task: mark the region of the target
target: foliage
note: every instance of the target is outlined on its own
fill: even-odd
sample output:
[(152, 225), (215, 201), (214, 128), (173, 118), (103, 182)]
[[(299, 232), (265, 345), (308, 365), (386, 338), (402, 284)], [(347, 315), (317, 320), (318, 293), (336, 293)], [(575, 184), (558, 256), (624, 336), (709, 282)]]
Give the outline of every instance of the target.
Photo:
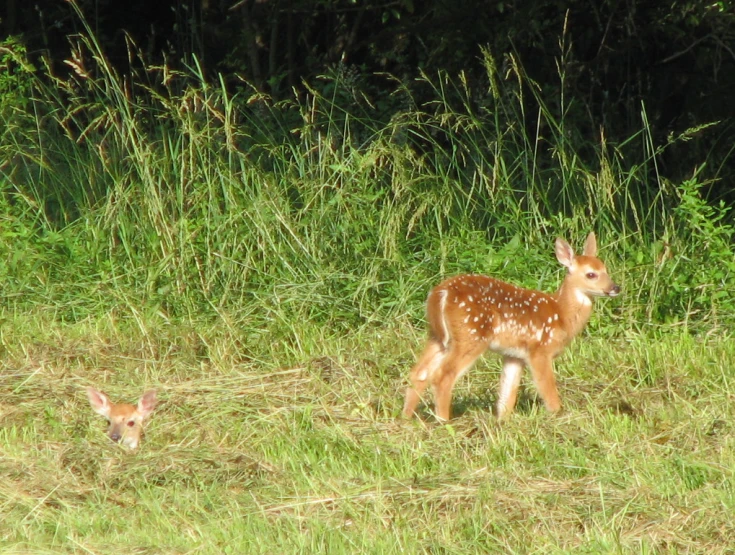
[(716, 321), (720, 316), (717, 312), (724, 312), (725, 319), (735, 308), (732, 292), (735, 287), (735, 259), (733, 255), (735, 232), (728, 216), (730, 209), (722, 201), (717, 205), (711, 205), (702, 198), (701, 191), (703, 187), (695, 177), (682, 183), (676, 188), (680, 203), (674, 208), (672, 216), (679, 231), (677, 237), (688, 236), (690, 240), (685, 243), (679, 241), (672, 247), (676, 254), (660, 253), (660, 266), (667, 266), (659, 269), (665, 276), (664, 281), (668, 285), (661, 293), (666, 299), (660, 306), (667, 319), (679, 320), (682, 314), (698, 319), (703, 314)]
[(17, 110), (22, 112), (27, 106), (33, 87), (32, 75), (35, 69), (26, 57), (26, 48), (15, 37), (9, 37), (0, 42), (0, 108), (7, 110)]
[(197, 66), (204, 79), (215, 86), (221, 71), (230, 92), (253, 87), (275, 99), (290, 99), (295, 91), (304, 97), (319, 77), (344, 67), (362, 77), (361, 91), (373, 105), (381, 104), (387, 117), (403, 109), (392, 93), (408, 88), (421, 106), (434, 100), (433, 93), (418, 77), (444, 71), (453, 76), (463, 72), (475, 92), (484, 87), (483, 47), (499, 59), (502, 79), (511, 65), (505, 57), (511, 52), (541, 89), (552, 110), (574, 124), (567, 128), (579, 147), (603, 127), (610, 140), (619, 144), (639, 130), (641, 105), (649, 109), (650, 131), (658, 145), (684, 130), (719, 121), (715, 128), (705, 128), (688, 145), (677, 144), (663, 153), (658, 162), (660, 174), (675, 182), (689, 177), (692, 168), (708, 158), (702, 179), (713, 180), (715, 198), (725, 194), (732, 203), (729, 187), (718, 184), (732, 181), (731, 149), (734, 129), (730, 99), (735, 77), (735, 12), (732, 1), (679, 0), (668, 3), (600, 1), (591, 6), (582, 0), (491, 2), (480, 0), (443, 1), (379, 0), (272, 0), (268, 1), (208, 0), (193, 3), (133, 1), (124, 3), (95, 0), (49, 3), (40, 11), (34, 4), (8, 0), (19, 14), (7, 27), (23, 35), (31, 52), (44, 52), (50, 65), (59, 68), (69, 56), (68, 40), (80, 32), (79, 12), (88, 18), (110, 63), (123, 75), (137, 66), (129, 44), (143, 51), (147, 60), (181, 69)]

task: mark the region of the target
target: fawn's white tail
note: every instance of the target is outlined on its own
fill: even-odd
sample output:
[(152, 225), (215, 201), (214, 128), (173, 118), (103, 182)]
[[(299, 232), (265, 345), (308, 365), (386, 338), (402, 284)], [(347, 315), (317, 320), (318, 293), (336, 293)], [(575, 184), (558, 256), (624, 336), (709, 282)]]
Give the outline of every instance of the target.
[(554, 295), (523, 288), (481, 275), (462, 275), (446, 280), (431, 291), (426, 302), (430, 336), (426, 348), (410, 374), (411, 386), (407, 389), (403, 413), (408, 419), (414, 414), (422, 393), (430, 383), (434, 391), (436, 417), (443, 420), (450, 419), (452, 391), (456, 382), (487, 349), (503, 356), (503, 368), (496, 413), (500, 420), (513, 411), (524, 365), (529, 366), (536, 386), (548, 410), (556, 413), (561, 407), (553, 370), (553, 361), (585, 326), (591, 314), (593, 298), (597, 296), (618, 296), (621, 288), (611, 280), (603, 262), (596, 257), (597, 245), (594, 233), (590, 233), (585, 243), (583, 255), (576, 255), (566, 240), (556, 239), (556, 258), (569, 270), (558, 291)]
[(87, 392), (88, 397), (94, 411), (107, 419), (109, 423), (107, 434), (113, 441), (121, 443), (131, 449), (137, 448), (143, 429), (143, 422), (154, 410), (156, 403), (156, 392), (152, 390), (145, 392), (136, 405), (122, 403), (118, 404), (112, 403), (107, 395), (89, 386)]

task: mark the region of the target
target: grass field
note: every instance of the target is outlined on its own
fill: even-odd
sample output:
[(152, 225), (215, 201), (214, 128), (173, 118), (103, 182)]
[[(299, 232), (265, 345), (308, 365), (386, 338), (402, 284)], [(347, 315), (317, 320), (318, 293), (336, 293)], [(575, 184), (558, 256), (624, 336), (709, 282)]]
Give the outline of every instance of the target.
[[(490, 354), (459, 384), (454, 403), (456, 418), (447, 425), (437, 424), (425, 410), (425, 418), (407, 423), (399, 418), (406, 375), (423, 340), (423, 331), (395, 322), (354, 334), (323, 336), (306, 322), (298, 349), (261, 343), (262, 360), (243, 356), (243, 346), (226, 329), (162, 326), (135, 334), (111, 318), (72, 325), (38, 325), (44, 314), (4, 321), (2, 340), (4, 354), (0, 371), (0, 522), (0, 545), (6, 553), (355, 553), (359, 552), (454, 553), (491, 552), (532, 553), (732, 553), (735, 524), (734, 352), (730, 338), (720, 335), (697, 337), (671, 329), (602, 337), (594, 324), (556, 364), (565, 413), (555, 418), (545, 414), (528, 379), (517, 413), (501, 427), (494, 422), (491, 409), (498, 380), (498, 360)], [(107, 440), (104, 420), (91, 412), (83, 387), (93, 384), (119, 400), (134, 401), (146, 386), (158, 388), (161, 401), (138, 452), (129, 452)]]
[[(353, 85), (329, 80), (278, 103), (251, 90), (164, 67), (142, 67), (125, 76), (110, 66), (87, 26), (87, 36), (75, 40), (68, 74), (27, 64), (21, 44), (5, 43), (0, 64), (0, 204), (0, 552), (26, 554), (87, 553), (732, 553), (735, 549), (735, 351), (731, 335), (735, 319), (735, 229), (730, 207), (707, 198), (709, 169), (704, 163), (676, 184), (659, 174), (659, 157), (669, 146), (695, 140), (703, 125), (656, 145), (642, 106), (641, 132), (615, 145), (575, 132), (562, 99), (548, 99), (511, 55), (498, 65), (486, 51), (487, 82), (473, 85), (461, 76), (420, 76), (421, 86), (437, 96), (419, 105), (401, 86), (377, 109), (361, 100)], [(593, 229), (600, 239), (600, 255), (624, 294), (598, 302), (589, 326), (556, 364), (564, 412), (556, 418), (545, 414), (527, 377), (516, 415), (499, 426), (492, 417), (500, 366), (491, 354), (461, 381), (454, 396), (454, 420), (439, 425), (425, 406), (414, 422), (399, 419), (408, 373), (424, 343), (423, 303), (432, 284), (455, 273), (479, 272), (548, 292), (559, 284), (562, 269), (553, 259), (553, 237), (565, 236), (576, 249)], [(91, 411), (85, 387), (103, 389), (113, 400), (133, 402), (148, 388), (157, 388), (160, 400), (139, 450), (131, 453), (107, 440), (104, 419)], [(549, 90), (564, 91), (564, 74)]]

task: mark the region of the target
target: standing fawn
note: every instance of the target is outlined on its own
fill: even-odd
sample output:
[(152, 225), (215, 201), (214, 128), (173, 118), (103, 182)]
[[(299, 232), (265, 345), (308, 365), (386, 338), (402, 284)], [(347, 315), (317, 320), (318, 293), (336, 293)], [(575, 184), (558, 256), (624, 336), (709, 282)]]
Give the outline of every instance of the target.
[(523, 367), (529, 365), (534, 382), (549, 412), (559, 412), (561, 404), (553, 372), (553, 361), (582, 330), (590, 318), (593, 298), (597, 296), (616, 297), (621, 288), (611, 280), (603, 262), (596, 257), (597, 245), (594, 233), (590, 233), (586, 240), (583, 254), (577, 256), (566, 241), (557, 238), (555, 246), (557, 260), (569, 270), (558, 291), (554, 295), (523, 288), (483, 275), (460, 275), (444, 281), (431, 291), (427, 300), (427, 315), (430, 331), (428, 345), (410, 374), (411, 386), (407, 389), (403, 413), (406, 418), (412, 417), (426, 387), (431, 384), (434, 392), (436, 417), (441, 420), (450, 419), (452, 391), (456, 382), (488, 348), (504, 357), (496, 416), (501, 419), (513, 412)]
[(89, 386), (87, 392), (88, 397), (94, 411), (107, 419), (109, 423), (107, 434), (110, 439), (116, 442), (120, 442), (131, 450), (137, 448), (142, 433), (144, 420), (151, 414), (156, 405), (156, 391), (152, 390), (145, 392), (138, 402), (137, 406), (123, 403), (119, 404), (113, 404), (107, 395)]

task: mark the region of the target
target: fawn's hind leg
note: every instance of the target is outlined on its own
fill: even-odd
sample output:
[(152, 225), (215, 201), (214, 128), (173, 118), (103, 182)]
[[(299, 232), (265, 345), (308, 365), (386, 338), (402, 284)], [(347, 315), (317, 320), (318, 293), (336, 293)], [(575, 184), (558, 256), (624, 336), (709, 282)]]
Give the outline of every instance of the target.
[(440, 371), (435, 373), (435, 378), (432, 382), (435, 399), (435, 413), (439, 420), (445, 421), (451, 419), (451, 405), (452, 393), (457, 380), (465, 374), (486, 349), (486, 344), (482, 343), (471, 344), (458, 351), (457, 343), (453, 343), (445, 354)]

